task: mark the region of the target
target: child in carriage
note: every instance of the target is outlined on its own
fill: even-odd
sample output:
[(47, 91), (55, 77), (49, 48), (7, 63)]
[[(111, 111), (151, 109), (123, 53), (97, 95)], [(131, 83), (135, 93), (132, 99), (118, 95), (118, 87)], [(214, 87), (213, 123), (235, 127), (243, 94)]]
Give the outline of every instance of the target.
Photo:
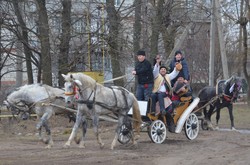
[(172, 103), (172, 106), (173, 110), (179, 105), (181, 104), (181, 101), (186, 101), (192, 99), (192, 91), (189, 85), (185, 83), (185, 81), (183, 77), (178, 77), (178, 78), (173, 87), (173, 94), (171, 99)]

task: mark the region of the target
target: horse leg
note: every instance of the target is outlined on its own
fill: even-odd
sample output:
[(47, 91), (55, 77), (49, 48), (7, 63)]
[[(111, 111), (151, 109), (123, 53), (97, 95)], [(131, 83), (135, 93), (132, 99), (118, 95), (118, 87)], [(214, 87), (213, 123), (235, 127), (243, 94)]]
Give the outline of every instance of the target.
[(120, 130), (123, 123), (124, 117), (122, 114), (119, 114), (118, 117), (118, 124), (116, 129), (115, 136), (111, 144), (111, 150), (113, 150), (116, 145), (116, 141), (117, 141)]
[(70, 147), (71, 143), (76, 136), (77, 135), (77, 131), (79, 127), (80, 123), (81, 125), (82, 119), (82, 115), (83, 115), (78, 109), (76, 117), (76, 121), (74, 125), (70, 136), (68, 140), (64, 145), (64, 148), (66, 148)]
[(42, 140), (43, 140), (42, 133), (42, 126), (44, 126), (45, 120), (47, 120), (48, 113), (45, 113), (41, 116), (43, 117), (38, 118), (41, 120), (37, 123), (36, 128), (39, 132), (39, 139)]
[(99, 116), (95, 114), (96, 115), (92, 115), (93, 129), (95, 133), (97, 140), (97, 141), (100, 146), (100, 148), (103, 148), (104, 147), (104, 143), (103, 143), (99, 133), (99, 128), (98, 130), (99, 126), (98, 128), (99, 124)]
[(208, 127), (210, 130), (214, 130), (214, 128), (211, 122), (211, 117), (213, 113), (215, 106), (214, 105), (210, 105), (209, 112), (208, 110), (207, 117)]
[(139, 135), (135, 136), (133, 129), (131, 132), (132, 132), (131, 136), (132, 134), (132, 143), (133, 145), (137, 145), (137, 141), (135, 140), (138, 140), (139, 137), (137, 137), (141, 135)]
[[(85, 140), (87, 129), (87, 123), (86, 118), (87, 117), (83, 116), (82, 121), (82, 136), (79, 146), (79, 148), (85, 148)], [(76, 139), (75, 140), (76, 142)]]
[(42, 130), (41, 126), (38, 130), (38, 134), (40, 142), (41, 141), (43, 141), (42, 132)]
[(233, 110), (233, 106), (231, 103), (228, 107), (229, 114), (231, 122), (231, 128), (232, 130), (236, 130), (234, 126), (234, 121)]
[(220, 115), (220, 111), (221, 109), (220, 108), (216, 110), (216, 130), (220, 129), (219, 128), (218, 123), (219, 123)]
[(49, 127), (48, 122), (45, 122), (44, 125), (46, 131), (48, 136), (48, 138), (47, 143), (48, 141), (48, 146), (46, 146), (46, 148), (50, 148), (54, 145), (52, 137), (50, 128)]
[(51, 110), (47, 110), (46, 113), (44, 113), (40, 120), (41, 121), (37, 124), (36, 128), (39, 130), (41, 136), (41, 128), (44, 127), (48, 136), (48, 137), (47, 141), (46, 139), (42, 140), (45, 142), (43, 143), (48, 143), (48, 146), (45, 148), (51, 148), (53, 145), (53, 141), (51, 135), (51, 131), (48, 125), (48, 120), (52, 115), (53, 111)]

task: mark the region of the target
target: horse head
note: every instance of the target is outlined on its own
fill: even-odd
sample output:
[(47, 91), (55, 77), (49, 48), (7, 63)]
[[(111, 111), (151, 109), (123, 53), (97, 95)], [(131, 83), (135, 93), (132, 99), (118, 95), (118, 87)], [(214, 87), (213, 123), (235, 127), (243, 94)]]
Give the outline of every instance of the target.
[(30, 109), (28, 104), (21, 100), (13, 102), (6, 100), (4, 100), (3, 105), (5, 105), (8, 110), (10, 111), (13, 116), (16, 115), (23, 120), (27, 120), (29, 118), (30, 114), (29, 109)]
[(68, 104), (73, 104), (75, 99), (79, 98), (78, 97), (78, 92), (80, 88), (81, 85), (82, 87), (82, 83), (78, 80), (74, 79), (73, 75), (72, 74), (68, 75), (66, 75), (62, 74), (62, 78), (63, 77), (65, 81), (64, 86), (65, 90), (64, 95), (65, 93), (65, 102)]
[(239, 77), (233, 76), (225, 82), (226, 85), (225, 90), (225, 94), (226, 94), (232, 97), (231, 100), (234, 101), (238, 98), (238, 95), (240, 91), (242, 88), (242, 79)]

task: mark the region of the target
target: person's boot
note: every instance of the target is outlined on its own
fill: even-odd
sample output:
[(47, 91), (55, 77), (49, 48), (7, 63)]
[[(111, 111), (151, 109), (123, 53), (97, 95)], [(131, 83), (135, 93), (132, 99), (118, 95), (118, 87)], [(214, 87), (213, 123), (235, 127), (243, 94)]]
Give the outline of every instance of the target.
[(175, 127), (173, 118), (169, 112), (166, 112), (167, 125), (169, 130), (169, 132), (170, 132), (174, 133), (175, 131)]

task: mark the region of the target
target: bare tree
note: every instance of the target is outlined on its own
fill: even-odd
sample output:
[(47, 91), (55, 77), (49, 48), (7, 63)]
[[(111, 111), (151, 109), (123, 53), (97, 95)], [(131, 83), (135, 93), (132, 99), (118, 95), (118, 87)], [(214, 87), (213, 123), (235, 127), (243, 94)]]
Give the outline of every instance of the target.
[(26, 60), (27, 74), (28, 80), (28, 84), (32, 84), (34, 82), (33, 77), (33, 75), (32, 70), (33, 72), (31, 60), (32, 55), (32, 51), (28, 48), (29, 43), (28, 38), (28, 28), (27, 28), (22, 16), (22, 14), (20, 10), (19, 3), (21, 2), (13, 0), (12, 2), (14, 7), (15, 13), (17, 17), (18, 21), (20, 25), (21, 34), (19, 33), (17, 33), (19, 39), (23, 44), (24, 48), (24, 52)]
[[(107, 40), (110, 49), (109, 54), (110, 52), (112, 66), (113, 76), (114, 77), (118, 77), (122, 75), (120, 60), (119, 53), (120, 55), (119, 46), (119, 35), (120, 23), (121, 19), (120, 18), (119, 11), (120, 10), (116, 11), (113, 0), (106, 0), (106, 7), (109, 23), (109, 33), (108, 42)], [(124, 84), (123, 78), (118, 80), (115, 80), (114, 84), (116, 85), (123, 86)]]
[(142, 0), (136, 0), (134, 1), (135, 11), (135, 19), (133, 29), (134, 27), (133, 40), (133, 53), (135, 54), (140, 48), (141, 31), (141, 6)]
[(68, 68), (68, 58), (70, 46), (69, 44), (71, 36), (71, 0), (63, 0), (62, 3), (63, 8), (62, 13), (62, 30), (60, 47), (59, 64), (59, 74), (58, 72), (59, 80), (59, 86), (63, 86), (63, 78), (61, 75), (62, 73), (65, 74), (69, 71)]
[[(48, 85), (52, 85), (52, 79), (51, 64), (50, 45), (49, 32), (48, 17), (46, 7), (46, 1), (44, 0), (36, 0), (38, 12), (38, 21), (39, 37), (41, 44), (41, 57), (40, 61), (42, 70), (42, 75), (43, 83)], [(40, 81), (39, 79), (38, 82)], [(40, 72), (39, 74), (41, 74)]]
[[(247, 65), (249, 61), (248, 60), (248, 40), (247, 25), (250, 19), (249, 15), (250, 11), (250, 7), (249, 0), (246, 0), (245, 3), (245, 12), (243, 8), (240, 9), (245, 13), (245, 14), (240, 17), (238, 21), (242, 29), (243, 33), (243, 62), (243, 72), (248, 84), (250, 84), (250, 76), (247, 69), (248, 68)], [(248, 101), (248, 106), (250, 106), (250, 90), (248, 90), (247, 94), (248, 98), (247, 103)]]

